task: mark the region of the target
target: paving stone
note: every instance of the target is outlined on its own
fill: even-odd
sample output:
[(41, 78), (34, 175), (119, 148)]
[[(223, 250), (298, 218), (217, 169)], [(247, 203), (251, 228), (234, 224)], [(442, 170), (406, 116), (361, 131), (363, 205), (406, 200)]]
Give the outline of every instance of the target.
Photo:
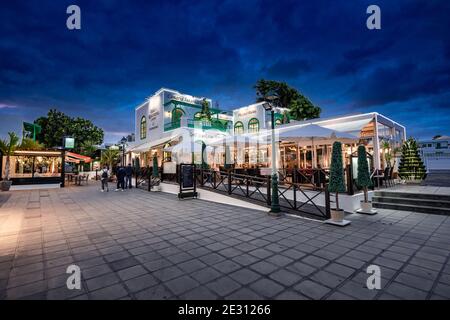
[(287, 269), (294, 272), (299, 274), (303, 276), (307, 276), (318, 269), (311, 266), (301, 262), (297, 262), (287, 267)]
[(393, 283), (392, 283), (387, 287), (386, 292), (395, 296), (400, 297), (404, 299), (417, 300), (422, 300), (426, 298), (427, 294), (427, 293), (421, 290), (415, 289), (411, 287), (395, 282)]
[(296, 273), (294, 273), (284, 269), (280, 269), (282, 270), (275, 271), (274, 273), (270, 274), (269, 278), (278, 282), (282, 284), (283, 286), (288, 287), (292, 286), (296, 283), (300, 281), (303, 277)]
[(96, 300), (116, 300), (128, 295), (128, 293), (122, 284), (117, 284), (97, 290), (90, 293), (90, 298)]
[(336, 263), (331, 263), (333, 264), (328, 265), (324, 270), (328, 271), (342, 277), (348, 277), (355, 272), (355, 269)]
[(374, 289), (371, 290), (367, 288), (366, 284), (362, 284), (352, 281), (347, 281), (346, 283), (341, 286), (338, 290), (339, 292), (353, 297), (356, 299), (363, 300), (374, 299), (378, 292), (378, 290)]
[(115, 273), (109, 273), (87, 280), (86, 283), (89, 290), (89, 291), (93, 291), (102, 288), (109, 286), (118, 282), (119, 282), (119, 278), (117, 277)]
[(210, 253), (199, 258), (201, 261), (209, 265), (213, 265), (226, 259), (222, 256), (218, 254), (214, 253)]
[(248, 254), (241, 254), (243, 255), (239, 255), (231, 259), (234, 261), (242, 265), (243, 266), (248, 266), (258, 261), (259, 261), (259, 259), (255, 257)]
[(156, 286), (146, 289), (136, 294), (135, 295), (136, 299), (141, 300), (165, 300), (169, 299), (173, 297), (173, 294), (166, 288), (162, 285), (156, 285)]
[(110, 267), (115, 271), (117, 271), (131, 267), (139, 264), (139, 261), (133, 257), (129, 257), (124, 259), (114, 261), (109, 263)]
[(211, 267), (206, 267), (208, 268), (202, 269), (191, 274), (189, 275), (192, 277), (196, 280), (202, 284), (209, 282), (216, 279), (221, 276), (222, 276), (222, 273)]
[(133, 293), (141, 291), (144, 289), (151, 287), (157, 284), (158, 282), (154, 276), (147, 274), (145, 274), (125, 281), (125, 284), (129, 291)]
[(400, 283), (417, 289), (429, 291), (431, 289), (433, 285), (433, 281), (429, 280), (406, 273), (401, 273), (393, 280)]
[(184, 274), (182, 270), (177, 267), (174, 266), (170, 267), (159, 269), (153, 272), (152, 275), (161, 281), (168, 281), (172, 279), (180, 276)]
[(274, 297), (281, 292), (284, 288), (284, 287), (277, 283), (273, 281), (266, 278), (263, 278), (255, 282), (250, 285), (250, 289), (267, 298), (272, 298)]
[(179, 296), (180, 299), (185, 300), (213, 300), (217, 299), (217, 295), (210, 290), (208, 289), (204, 286), (199, 286)]
[(179, 295), (196, 287), (200, 284), (189, 276), (181, 276), (181, 277), (171, 280), (165, 283), (168, 289), (176, 295)]
[(440, 283), (438, 283), (434, 289), (433, 292), (438, 295), (442, 296), (448, 299), (450, 299), (450, 286), (446, 284)]
[(249, 253), (257, 258), (262, 259), (264, 259), (272, 255), (273, 253), (270, 251), (263, 249), (257, 249), (250, 252)]
[(270, 257), (264, 260), (266, 261), (274, 264), (275, 265), (282, 267), (287, 265), (294, 261), (294, 260), (283, 255), (277, 254), (275, 255)]
[(226, 297), (225, 296), (225, 300), (262, 300), (263, 298), (259, 295), (257, 294), (253, 291), (247, 288), (241, 288), (239, 289)]
[(302, 294), (308, 297), (316, 300), (321, 299), (329, 292), (330, 292), (330, 289), (315, 282), (308, 280), (306, 280), (301, 282), (294, 287), (294, 289), (298, 291)]
[(318, 272), (311, 276), (311, 280), (312, 280), (325, 286), (333, 289), (340, 285), (340, 284), (344, 282), (345, 278), (346, 277), (339, 276), (323, 270)]
[(29, 296), (42, 293), (43, 293), (45, 297), (45, 292), (47, 288), (46, 283), (43, 279), (39, 281), (20, 286), (9, 289), (6, 292), (6, 298), (10, 300), (13, 299), (20, 299)]
[(308, 256), (301, 260), (304, 263), (306, 263), (312, 266), (317, 267), (319, 268), (324, 266), (329, 263), (329, 261), (325, 259), (321, 258), (311, 255)]
[(206, 286), (217, 294), (221, 297), (225, 297), (242, 286), (240, 284), (229, 277), (224, 276), (213, 281), (208, 283)]
[(250, 266), (250, 268), (264, 275), (267, 275), (278, 269), (278, 267), (270, 263), (264, 261), (260, 261), (260, 262), (254, 264)]
[(140, 265), (136, 265), (125, 269), (123, 269), (117, 272), (118, 275), (123, 281), (131, 279), (148, 273), (148, 272), (145, 268)]
[(241, 268), (241, 267), (238, 263), (234, 262), (231, 260), (227, 260), (223, 261), (213, 265), (214, 268), (223, 273), (228, 274), (237, 270)]
[(259, 274), (248, 269), (245, 268), (234, 272), (229, 275), (230, 277), (241, 284), (245, 285), (255, 281), (261, 277)]

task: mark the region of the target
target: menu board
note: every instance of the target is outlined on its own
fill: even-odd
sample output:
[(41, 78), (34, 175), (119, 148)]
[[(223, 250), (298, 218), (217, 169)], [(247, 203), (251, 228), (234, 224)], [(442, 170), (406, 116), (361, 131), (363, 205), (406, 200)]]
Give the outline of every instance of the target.
[(184, 165), (182, 167), (181, 165), (182, 171), (182, 187), (185, 188), (194, 188), (194, 166)]

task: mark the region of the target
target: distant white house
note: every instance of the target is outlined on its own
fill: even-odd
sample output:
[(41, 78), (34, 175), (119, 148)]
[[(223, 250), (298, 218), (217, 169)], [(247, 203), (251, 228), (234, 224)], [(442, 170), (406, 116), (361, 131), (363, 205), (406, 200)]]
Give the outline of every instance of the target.
[(423, 140), (418, 143), (420, 148), (420, 153), (425, 165), (428, 172), (439, 171), (450, 171), (450, 136), (442, 136), (437, 138), (429, 140)]

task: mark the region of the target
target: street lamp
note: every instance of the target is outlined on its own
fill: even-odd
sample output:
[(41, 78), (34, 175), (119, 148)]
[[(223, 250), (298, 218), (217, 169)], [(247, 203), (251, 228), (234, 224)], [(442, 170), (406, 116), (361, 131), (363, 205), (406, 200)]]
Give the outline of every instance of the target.
[(124, 136), (120, 141), (121, 142), (122, 150), (122, 166), (125, 166), (125, 147), (127, 140)]
[(279, 199), (278, 190), (278, 177), (276, 165), (276, 154), (275, 131), (275, 125), (274, 108), (273, 101), (279, 98), (275, 96), (269, 96), (265, 98), (266, 102), (263, 105), (264, 109), (271, 112), (271, 140), (272, 138), (271, 144), (272, 152), (271, 156), (272, 160), (272, 177), (271, 182), (272, 180), (271, 187), (272, 191), (271, 198), (271, 208), (270, 212), (274, 215), (278, 216), (280, 211)]

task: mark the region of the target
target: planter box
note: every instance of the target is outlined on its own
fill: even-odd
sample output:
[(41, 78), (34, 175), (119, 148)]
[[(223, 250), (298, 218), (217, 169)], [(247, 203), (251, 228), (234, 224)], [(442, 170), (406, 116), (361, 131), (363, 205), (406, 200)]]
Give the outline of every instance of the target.
[(355, 210), (356, 213), (372, 215), (377, 214), (377, 210), (372, 208), (372, 202), (368, 201), (368, 202), (361, 201), (360, 204), (360, 209)]
[(12, 184), (12, 181), (8, 181), (4, 180), (6, 181), (1, 181), (0, 184), (0, 190), (3, 191), (9, 191)]

